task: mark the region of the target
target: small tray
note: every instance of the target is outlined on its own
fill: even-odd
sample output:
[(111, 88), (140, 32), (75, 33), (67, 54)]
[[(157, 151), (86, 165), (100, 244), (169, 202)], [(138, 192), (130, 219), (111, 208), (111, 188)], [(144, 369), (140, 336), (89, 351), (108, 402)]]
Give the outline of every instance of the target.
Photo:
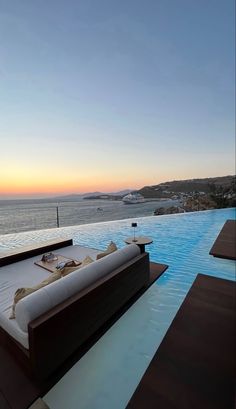
[(56, 254), (57, 260), (48, 261), (44, 261), (40, 260), (35, 262), (34, 264), (39, 266), (53, 273), (59, 271), (56, 267), (59, 263), (64, 262), (64, 263), (70, 261), (75, 261), (79, 263), (80, 263), (79, 260), (72, 259), (61, 255)]

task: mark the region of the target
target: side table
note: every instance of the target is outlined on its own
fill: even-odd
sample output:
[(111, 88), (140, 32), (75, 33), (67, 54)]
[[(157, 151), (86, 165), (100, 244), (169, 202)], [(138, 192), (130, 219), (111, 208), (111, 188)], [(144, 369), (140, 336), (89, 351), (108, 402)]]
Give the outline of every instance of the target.
[(138, 236), (134, 241), (134, 239), (133, 237), (129, 237), (124, 240), (126, 244), (137, 244), (140, 248), (141, 253), (144, 253), (145, 251), (145, 245), (151, 244), (154, 241), (151, 238), (142, 236)]

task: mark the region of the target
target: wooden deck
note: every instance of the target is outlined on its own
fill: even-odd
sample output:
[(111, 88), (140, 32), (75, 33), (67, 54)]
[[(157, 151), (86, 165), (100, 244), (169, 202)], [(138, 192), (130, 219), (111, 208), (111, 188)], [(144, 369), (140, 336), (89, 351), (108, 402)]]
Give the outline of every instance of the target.
[(199, 274), (164, 338), (128, 405), (126, 409), (233, 409), (235, 402), (235, 347), (236, 343), (235, 330), (235, 294), (236, 286), (234, 282)]
[(236, 260), (236, 221), (234, 220), (227, 220), (219, 234), (212, 247), (210, 251), (210, 254), (216, 257), (229, 259)]
[(38, 398), (42, 396), (78, 361), (98, 340), (128, 309), (166, 270), (169, 266), (162, 264), (154, 263), (150, 262), (150, 280), (147, 286), (144, 288), (136, 295), (99, 330), (84, 345), (77, 353), (70, 357), (60, 369), (49, 379), (43, 384), (38, 384), (28, 377), (9, 352), (0, 343), (0, 409), (26, 409)]

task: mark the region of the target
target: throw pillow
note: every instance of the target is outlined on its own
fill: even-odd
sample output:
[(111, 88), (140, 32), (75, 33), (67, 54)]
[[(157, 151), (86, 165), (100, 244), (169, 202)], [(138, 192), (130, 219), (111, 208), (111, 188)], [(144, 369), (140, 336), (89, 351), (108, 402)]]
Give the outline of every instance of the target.
[(10, 316), (9, 319), (14, 319), (15, 317), (15, 309), (16, 305), (21, 299), (30, 294), (47, 285), (57, 280), (61, 277), (61, 273), (60, 272), (56, 272), (52, 274), (47, 278), (40, 283), (39, 284), (34, 286), (31, 288), (26, 287), (17, 289), (14, 295), (14, 299), (12, 307), (12, 311)]
[(90, 256), (86, 256), (82, 262), (81, 265), (81, 267), (83, 267), (93, 262), (94, 261)]
[(97, 260), (117, 250), (117, 248), (116, 244), (112, 241), (111, 241), (107, 248), (104, 252), (98, 254), (97, 256)]
[(94, 261), (90, 256), (86, 256), (84, 260), (78, 265), (76, 266), (70, 266), (66, 265), (60, 270), (62, 277), (63, 277), (78, 269), (79, 269)]

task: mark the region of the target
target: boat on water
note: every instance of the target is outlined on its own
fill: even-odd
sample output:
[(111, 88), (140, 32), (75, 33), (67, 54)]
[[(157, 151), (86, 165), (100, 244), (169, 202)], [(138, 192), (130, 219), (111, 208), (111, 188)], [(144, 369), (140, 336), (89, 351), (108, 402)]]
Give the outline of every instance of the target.
[(141, 194), (137, 193), (131, 193), (127, 194), (127, 195), (123, 197), (123, 200), (122, 198), (124, 204), (133, 204), (144, 203), (145, 201), (144, 197)]

